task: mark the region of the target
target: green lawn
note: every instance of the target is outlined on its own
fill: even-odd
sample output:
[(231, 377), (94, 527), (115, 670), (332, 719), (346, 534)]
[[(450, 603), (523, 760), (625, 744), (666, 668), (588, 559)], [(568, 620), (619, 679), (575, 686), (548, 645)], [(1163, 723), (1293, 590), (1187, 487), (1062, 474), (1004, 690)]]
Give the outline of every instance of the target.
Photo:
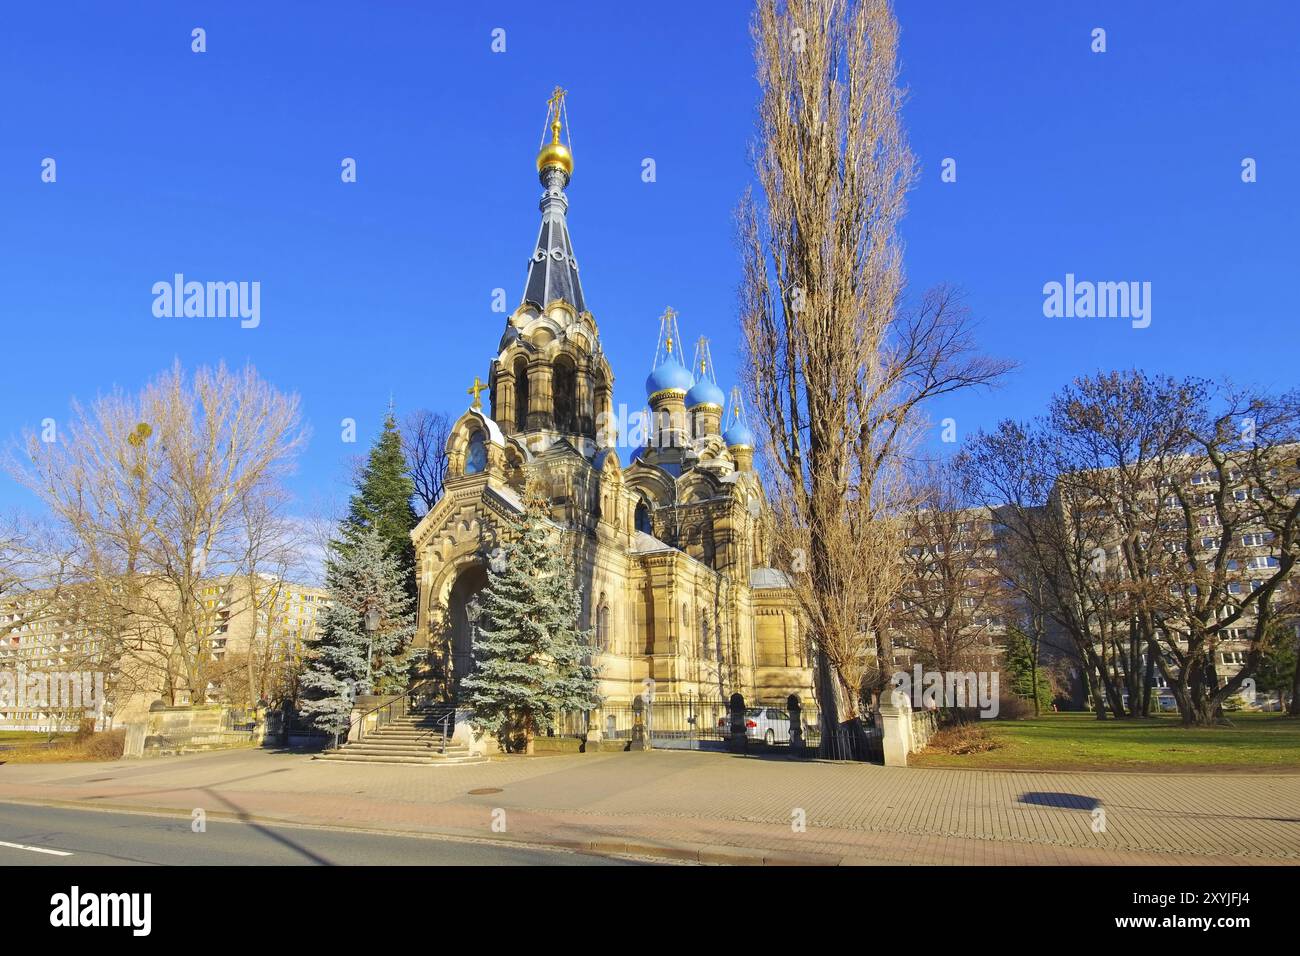
[(918, 766), (990, 769), (1191, 771), (1210, 770), (1300, 772), (1300, 720), (1255, 713), (1229, 715), (1234, 727), (1184, 728), (1175, 714), (1141, 720), (1099, 721), (1088, 713), (1061, 713), (1017, 721), (984, 721), (989, 736), (1000, 746), (984, 753), (956, 755), (927, 751), (909, 758), (909, 763)]
[[(0, 730), (0, 744), (15, 744), (43, 742), (49, 739), (50, 735), (45, 732), (19, 731), (8, 730)], [(56, 734), (55, 737), (68, 736), (68, 734)]]

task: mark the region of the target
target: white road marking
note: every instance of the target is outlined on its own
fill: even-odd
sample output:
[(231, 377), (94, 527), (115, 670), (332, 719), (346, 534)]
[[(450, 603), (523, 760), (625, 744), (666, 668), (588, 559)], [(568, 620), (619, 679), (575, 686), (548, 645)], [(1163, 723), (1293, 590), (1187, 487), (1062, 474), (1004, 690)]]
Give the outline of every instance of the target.
[(22, 850), (64, 857), (74, 855), (70, 852), (67, 852), (27, 845), (0, 841), (0, 847), (5, 847)]

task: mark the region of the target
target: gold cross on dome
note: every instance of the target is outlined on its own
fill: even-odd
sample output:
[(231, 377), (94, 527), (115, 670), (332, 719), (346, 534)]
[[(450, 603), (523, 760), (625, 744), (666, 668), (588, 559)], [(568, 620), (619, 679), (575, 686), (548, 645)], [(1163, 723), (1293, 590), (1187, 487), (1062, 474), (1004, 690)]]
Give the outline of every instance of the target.
[(476, 374), (474, 384), (466, 391), (473, 396), (473, 401), (472, 408), (478, 410), (482, 408), (480, 396), (480, 392), (488, 390), (489, 386), (481, 381)]

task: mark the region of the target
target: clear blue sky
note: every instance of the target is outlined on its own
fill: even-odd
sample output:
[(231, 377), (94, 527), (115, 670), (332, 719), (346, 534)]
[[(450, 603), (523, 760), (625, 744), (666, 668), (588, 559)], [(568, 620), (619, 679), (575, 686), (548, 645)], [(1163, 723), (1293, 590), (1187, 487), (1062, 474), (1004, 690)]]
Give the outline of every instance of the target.
[[(726, 386), (738, 360), (731, 211), (749, 178), (746, 158), (755, 94), (745, 3), (339, 3), (191, 2), (45, 3), (7, 5), (0, 42), (0, 309), (3, 319), (0, 439), (117, 385), (134, 390), (178, 356), (185, 364), (251, 362), (278, 387), (299, 392), (315, 434), (294, 485), (302, 503), (339, 492), (347, 458), (366, 447), (392, 395), (400, 411), (420, 406), (460, 413), (473, 375), (485, 375), (505, 319), (489, 308), (498, 285), (517, 303), (537, 226), (539, 189), (532, 163), (551, 86), (567, 86), (576, 158), (569, 220), (588, 298), (616, 373), (616, 399), (638, 407), (664, 305), (677, 308), (686, 340), (708, 334)], [(1279, 388), (1296, 384), (1295, 285), (1300, 269), (1299, 5), (1291, 2), (1032, 3), (905, 0), (899, 4), (910, 138), (923, 170), (905, 225), (911, 292), (945, 281), (964, 287), (989, 351), (1022, 363), (1004, 388), (931, 409), (934, 417), (955, 416), (962, 434), (1004, 416), (1036, 414), (1053, 390), (1078, 373), (1121, 367), (1234, 378)], [(154, 318), (151, 285), (178, 272), (195, 279), (261, 281), (261, 327), (245, 331), (233, 320)], [(1121, 320), (1044, 318), (1042, 285), (1070, 272), (1084, 279), (1151, 281), (1153, 324), (1140, 331)], [(0, 478), (0, 508), (30, 505), (26, 494)], [(341, 444), (339, 420), (358, 419), (361, 444)], [(359, 183), (340, 183), (341, 158), (357, 159)], [(1090, 30), (1106, 28), (1108, 52), (1090, 53)], [(942, 158), (957, 159), (958, 182), (940, 183)], [(1240, 161), (1256, 158), (1259, 182), (1241, 183)], [(206, 28), (208, 52), (190, 52), (192, 27)], [(40, 182), (42, 158), (56, 158), (58, 183)], [(658, 182), (641, 182), (642, 158), (656, 159)], [(494, 27), (506, 29), (506, 53), (490, 51)]]

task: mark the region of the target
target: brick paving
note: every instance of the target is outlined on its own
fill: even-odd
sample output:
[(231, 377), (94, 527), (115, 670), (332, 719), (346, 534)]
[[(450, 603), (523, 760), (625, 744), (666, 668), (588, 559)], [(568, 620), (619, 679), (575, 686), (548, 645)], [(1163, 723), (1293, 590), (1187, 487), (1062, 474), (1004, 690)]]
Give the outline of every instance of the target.
[[(439, 767), (324, 762), (299, 754), (246, 750), (121, 763), (0, 766), (0, 800), (191, 812), (194, 808), (256, 820), (532, 842), (720, 862), (912, 864), (1295, 864), (1300, 861), (1300, 776), (1259, 774), (1044, 773), (884, 767), (671, 751), (501, 758), (482, 765)], [(493, 810), (505, 810), (506, 833), (492, 832)], [(1104, 811), (1104, 829), (1094, 833), (1095, 808)], [(797, 833), (792, 823), (801, 809), (807, 830)], [(499, 792), (471, 796), (469, 790), (499, 788)]]

